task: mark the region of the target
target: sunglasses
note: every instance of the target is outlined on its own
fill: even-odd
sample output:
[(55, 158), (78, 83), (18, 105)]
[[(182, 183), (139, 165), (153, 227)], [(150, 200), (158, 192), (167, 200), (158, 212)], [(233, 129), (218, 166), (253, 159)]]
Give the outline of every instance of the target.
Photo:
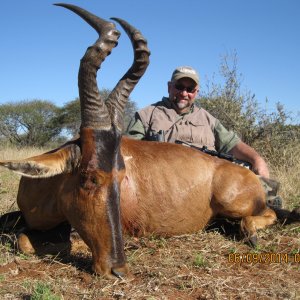
[(188, 92), (186, 93), (193, 93), (197, 90), (196, 89), (195, 87), (187, 87), (181, 84), (175, 84), (175, 86), (176, 90), (181, 91), (181, 92), (185, 90)]

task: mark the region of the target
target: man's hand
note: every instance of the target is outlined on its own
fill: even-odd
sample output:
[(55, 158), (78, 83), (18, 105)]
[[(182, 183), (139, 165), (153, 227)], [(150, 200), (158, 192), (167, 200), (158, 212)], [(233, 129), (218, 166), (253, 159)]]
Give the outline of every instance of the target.
[(254, 161), (256, 162), (252, 163), (253, 172), (266, 178), (269, 178), (269, 171), (266, 163), (260, 156)]
[(243, 142), (240, 142), (228, 152), (238, 159), (250, 162), (252, 164), (253, 172), (259, 175), (264, 177), (269, 178), (269, 172), (268, 167), (264, 159), (251, 147)]

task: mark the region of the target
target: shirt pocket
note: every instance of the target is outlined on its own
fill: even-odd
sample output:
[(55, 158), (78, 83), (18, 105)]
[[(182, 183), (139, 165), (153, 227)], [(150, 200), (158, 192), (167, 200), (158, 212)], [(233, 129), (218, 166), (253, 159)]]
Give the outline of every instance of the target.
[(212, 130), (210, 126), (207, 124), (200, 123), (199, 121), (191, 121), (189, 122), (190, 136), (190, 141), (191, 143), (200, 147), (206, 146), (209, 149), (214, 150), (215, 148), (215, 138)]

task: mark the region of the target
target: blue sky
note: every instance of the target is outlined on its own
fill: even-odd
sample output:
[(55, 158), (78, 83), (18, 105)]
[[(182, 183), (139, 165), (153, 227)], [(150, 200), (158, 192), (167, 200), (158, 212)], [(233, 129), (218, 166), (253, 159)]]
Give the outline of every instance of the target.
[[(167, 0), (154, 1), (136, 0), (76, 0), (64, 2), (80, 6), (103, 18), (118, 17), (123, 18), (139, 29), (147, 39), (151, 53), (149, 69), (130, 96), (141, 107), (152, 103), (167, 95), (167, 83), (174, 68), (180, 65), (192, 65), (200, 74), (204, 90), (207, 78), (212, 79), (213, 75), (218, 73), (222, 56), (236, 51), (238, 58), (238, 70), (243, 76), (242, 88), (255, 94), (258, 101), (270, 112), (275, 109), (275, 103), (279, 101), (290, 111), (296, 114), (300, 111), (300, 58), (300, 0), (187, 0), (183, 1)], [(56, 1), (42, 0), (12, 0), (1, 2), (0, 21), (1, 44), (0, 49), (0, 104), (12, 101), (36, 99), (44, 99), (52, 101), (60, 106), (78, 96), (77, 76), (80, 59), (89, 45), (93, 44), (97, 37), (96, 32), (75, 14), (63, 8), (51, 5)], [(112, 88), (131, 64), (133, 58), (131, 46), (125, 33), (118, 27), (122, 33), (118, 46), (104, 62), (98, 75), (99, 88)], [(268, 98), (267, 107), (264, 101)], [(219, 80), (217, 75), (215, 81)]]

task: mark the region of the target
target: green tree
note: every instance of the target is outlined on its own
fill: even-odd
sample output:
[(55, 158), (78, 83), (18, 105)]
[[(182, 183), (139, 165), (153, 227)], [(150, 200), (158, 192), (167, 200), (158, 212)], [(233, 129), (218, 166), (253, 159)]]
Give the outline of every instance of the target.
[(62, 128), (59, 116), (59, 108), (49, 101), (41, 100), (33, 100), (29, 101), (24, 101), (0, 105), (0, 134), (12, 143), (22, 146), (43, 146), (57, 137), (60, 133)]
[(136, 102), (133, 101), (129, 99), (125, 107), (124, 114), (124, 127), (123, 131), (127, 131), (126, 130), (129, 124), (135, 113), (138, 109)]
[(81, 122), (81, 118), (80, 103), (79, 98), (75, 98), (75, 99), (66, 103), (61, 109), (60, 114), (60, 118), (64, 128), (67, 132), (69, 134), (72, 136), (76, 136), (79, 132), (79, 130)]

